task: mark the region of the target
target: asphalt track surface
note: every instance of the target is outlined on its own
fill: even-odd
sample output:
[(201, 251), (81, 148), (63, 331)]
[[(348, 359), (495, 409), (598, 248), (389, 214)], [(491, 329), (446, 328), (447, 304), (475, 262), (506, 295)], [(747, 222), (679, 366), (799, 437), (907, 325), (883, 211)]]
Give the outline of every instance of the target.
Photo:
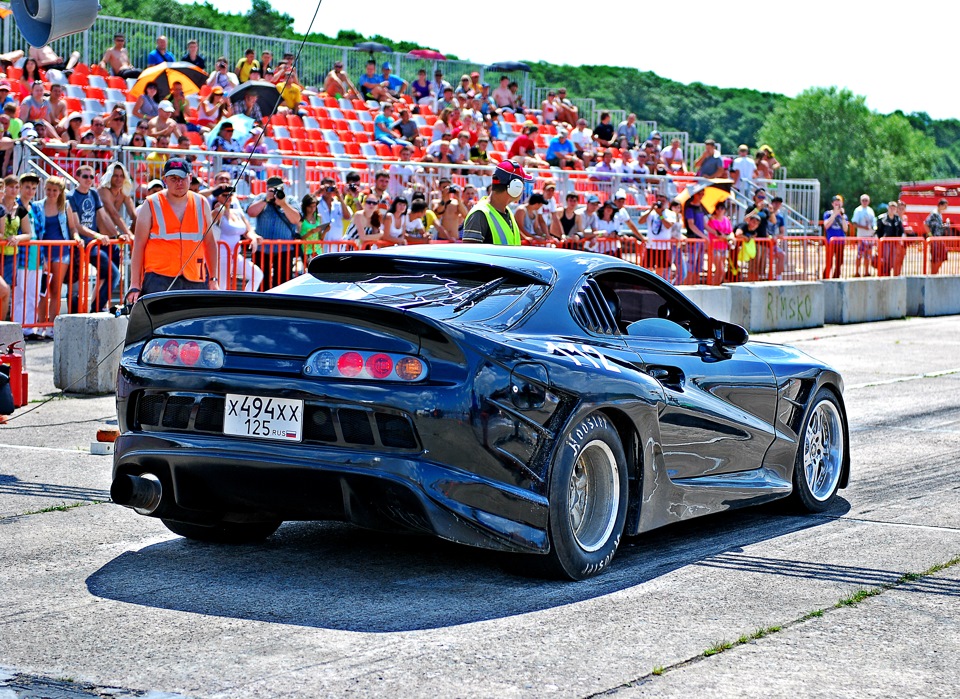
[[(457, 697), (725, 696), (754, 697), (957, 697), (960, 692), (960, 562), (936, 571), (960, 555), (960, 318), (949, 317), (823, 328), (757, 336), (794, 345), (836, 366), (844, 374), (851, 429), (853, 479), (833, 511), (817, 517), (796, 516), (771, 506), (708, 517), (626, 540), (608, 573), (582, 583), (546, 582), (513, 574), (500, 556), (418, 536), (376, 534), (338, 523), (288, 523), (262, 545), (226, 548), (178, 539), (158, 522), (108, 502), (111, 457), (88, 453), (97, 427), (115, 418), (111, 397), (59, 399), (0, 429), (0, 697), (298, 697), (343, 696)], [(28, 359), (34, 397), (53, 391), (50, 345), (30, 345)]]

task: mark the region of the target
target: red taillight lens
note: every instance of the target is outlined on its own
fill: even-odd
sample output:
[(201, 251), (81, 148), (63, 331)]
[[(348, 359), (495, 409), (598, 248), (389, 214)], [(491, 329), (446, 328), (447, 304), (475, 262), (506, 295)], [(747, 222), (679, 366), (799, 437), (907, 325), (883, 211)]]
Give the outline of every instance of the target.
[(422, 381), (427, 378), (428, 366), (425, 361), (417, 357), (403, 354), (337, 349), (319, 349), (309, 356), (303, 366), (303, 374), (319, 378), (355, 378), (361, 380), (380, 380), (409, 382)]
[(347, 352), (340, 356), (337, 362), (337, 367), (340, 374), (346, 377), (356, 377), (363, 370), (364, 364), (363, 356), (356, 352)]
[(366, 362), (366, 367), (369, 374), (374, 378), (379, 379), (383, 379), (390, 375), (393, 370), (393, 361), (387, 354), (379, 353), (369, 357)]
[(179, 348), (179, 343), (175, 340), (168, 340), (163, 344), (162, 359), (163, 363), (170, 365), (174, 365), (178, 364)]
[(189, 341), (180, 346), (180, 359), (183, 364), (187, 366), (192, 366), (196, 364), (200, 357), (200, 347), (198, 343), (194, 341)]
[(144, 363), (156, 366), (207, 369), (219, 369), (223, 367), (224, 361), (224, 353), (222, 347), (215, 342), (203, 340), (171, 339), (155, 338), (147, 342), (140, 357)]

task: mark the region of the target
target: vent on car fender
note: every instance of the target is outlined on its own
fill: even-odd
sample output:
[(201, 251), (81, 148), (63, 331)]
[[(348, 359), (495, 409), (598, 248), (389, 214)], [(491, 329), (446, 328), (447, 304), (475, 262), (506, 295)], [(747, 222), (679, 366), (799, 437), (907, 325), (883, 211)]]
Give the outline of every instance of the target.
[(614, 317), (602, 292), (596, 281), (589, 278), (582, 286), (575, 297), (573, 305), (573, 315), (585, 330), (599, 334), (617, 334), (618, 330)]

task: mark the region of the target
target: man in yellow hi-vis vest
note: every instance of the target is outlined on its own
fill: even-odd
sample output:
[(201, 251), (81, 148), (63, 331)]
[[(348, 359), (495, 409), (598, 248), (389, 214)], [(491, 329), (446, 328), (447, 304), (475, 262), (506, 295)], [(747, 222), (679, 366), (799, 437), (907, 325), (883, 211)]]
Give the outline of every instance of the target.
[(519, 200), (524, 190), (524, 184), (532, 179), (517, 162), (508, 160), (500, 163), (494, 172), (489, 197), (482, 198), (471, 210), (464, 221), (462, 239), (466, 243), (490, 243), (500, 245), (521, 245), (520, 231), (512, 212), (508, 205)]

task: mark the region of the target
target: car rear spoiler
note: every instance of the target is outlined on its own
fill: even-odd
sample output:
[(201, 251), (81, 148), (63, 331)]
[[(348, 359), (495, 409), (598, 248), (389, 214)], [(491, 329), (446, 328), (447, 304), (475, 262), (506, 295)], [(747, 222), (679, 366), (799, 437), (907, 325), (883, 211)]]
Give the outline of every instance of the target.
[(174, 291), (144, 296), (134, 306), (130, 314), (126, 337), (127, 345), (151, 337), (155, 328), (174, 322), (208, 316), (262, 315), (314, 319), (348, 320), (351, 324), (389, 329), (414, 341), (418, 338), (429, 339), (447, 338), (441, 323), (421, 316), (413, 316), (400, 309), (364, 301), (332, 299), (253, 292), (219, 291)]

